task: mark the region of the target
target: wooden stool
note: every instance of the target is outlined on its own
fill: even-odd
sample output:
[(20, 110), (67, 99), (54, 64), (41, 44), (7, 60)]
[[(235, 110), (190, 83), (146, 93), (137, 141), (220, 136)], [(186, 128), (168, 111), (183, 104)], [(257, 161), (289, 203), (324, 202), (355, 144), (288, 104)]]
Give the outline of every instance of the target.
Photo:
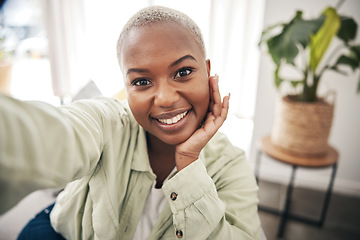
[[(321, 227), (323, 226), (332, 193), (333, 185), (337, 168), (338, 156), (339, 158), (338, 152), (334, 148), (329, 146), (328, 152), (323, 157), (306, 157), (293, 155), (284, 151), (283, 151), (272, 144), (270, 136), (262, 138), (260, 147), (257, 152), (255, 168), (255, 173), (257, 181), (259, 180), (259, 170), (261, 162), (261, 156), (263, 152), (273, 159), (288, 164), (292, 166), (292, 170), (290, 182), (287, 188), (287, 191), (284, 209), (285, 210), (281, 211), (259, 205), (259, 210), (280, 216), (281, 218), (277, 234), (278, 238), (282, 238), (284, 231), (287, 218), (288, 219), (292, 219)], [(330, 180), (325, 197), (320, 218), (319, 220), (315, 220), (295, 215), (289, 213), (294, 182), (295, 174), (298, 167), (311, 168), (319, 168), (332, 167), (332, 171)]]

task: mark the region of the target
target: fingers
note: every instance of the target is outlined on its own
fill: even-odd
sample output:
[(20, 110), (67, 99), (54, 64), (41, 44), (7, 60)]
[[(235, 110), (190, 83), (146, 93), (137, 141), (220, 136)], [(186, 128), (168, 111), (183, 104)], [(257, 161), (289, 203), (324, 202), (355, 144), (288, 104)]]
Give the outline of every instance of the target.
[(230, 95), (224, 97), (222, 102), (221, 97), (219, 89), (218, 80), (219, 82), (219, 77), (220, 76), (216, 75), (212, 77), (210, 77), (210, 101), (209, 110), (215, 117), (222, 116), (224, 113), (226, 118), (228, 112)]
[(218, 85), (218, 80), (219, 78), (216, 74), (215, 76), (210, 78), (210, 88), (211, 90), (210, 95), (211, 99), (210, 106), (210, 110), (213, 114), (216, 117), (220, 115), (221, 113), (221, 105), (222, 107), (221, 97)]
[(230, 94), (223, 98), (222, 109), (221, 107), (221, 112), (218, 116), (214, 118), (214, 123), (217, 128), (220, 128), (226, 119), (228, 114), (229, 104)]
[(213, 132), (215, 133), (222, 125), (226, 119), (228, 114), (229, 104), (230, 94), (223, 98), (223, 101), (221, 105), (220, 114), (217, 116), (214, 115), (213, 112), (209, 111), (207, 115), (204, 123), (203, 126), (207, 131)]
[(229, 106), (230, 94), (230, 92), (228, 95), (223, 98), (223, 100), (221, 112), (220, 117), (222, 120), (223, 123), (227, 117), (228, 113)]

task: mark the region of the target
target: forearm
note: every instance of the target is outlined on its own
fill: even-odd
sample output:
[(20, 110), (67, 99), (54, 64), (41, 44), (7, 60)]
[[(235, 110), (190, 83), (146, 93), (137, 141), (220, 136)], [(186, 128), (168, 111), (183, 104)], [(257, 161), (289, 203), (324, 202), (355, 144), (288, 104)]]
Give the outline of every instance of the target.
[[(92, 161), (99, 158), (100, 154), (101, 136), (94, 136), (95, 132), (102, 133), (96, 130), (93, 125), (89, 128), (80, 116), (74, 117), (68, 112), (44, 103), (36, 102), (22, 102), (6, 96), (0, 95), (0, 175), (2, 211), (8, 208), (6, 203), (13, 204), (30, 192), (38, 188), (65, 186), (66, 183), (85, 174), (91, 167)], [(94, 125), (90, 120), (88, 123)]]

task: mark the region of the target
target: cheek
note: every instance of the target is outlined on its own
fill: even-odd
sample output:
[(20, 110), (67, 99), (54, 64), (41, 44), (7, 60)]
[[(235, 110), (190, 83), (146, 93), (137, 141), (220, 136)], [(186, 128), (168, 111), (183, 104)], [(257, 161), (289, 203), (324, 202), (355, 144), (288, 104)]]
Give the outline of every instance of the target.
[(191, 91), (189, 91), (189, 95), (191, 95), (192, 100), (197, 103), (201, 103), (201, 105), (205, 105), (209, 104), (209, 90), (208, 86), (200, 86), (194, 89), (191, 89)]
[(149, 102), (146, 98), (147, 96), (142, 94), (142, 95), (137, 94), (133, 94), (130, 92), (132, 91), (128, 92), (127, 98), (129, 106), (135, 118), (138, 122), (146, 118), (147, 118), (149, 111)]
[(207, 79), (198, 84), (189, 86), (187, 91), (186, 96), (195, 106), (194, 107), (203, 114), (207, 112), (209, 104), (210, 97), (208, 81)]

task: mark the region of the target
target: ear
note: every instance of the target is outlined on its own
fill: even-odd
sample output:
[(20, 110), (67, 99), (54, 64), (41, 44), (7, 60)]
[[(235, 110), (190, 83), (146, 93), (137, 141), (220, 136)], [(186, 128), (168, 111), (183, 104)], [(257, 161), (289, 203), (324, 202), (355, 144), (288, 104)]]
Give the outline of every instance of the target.
[(207, 59), (206, 62), (207, 73), (208, 77), (210, 77), (210, 73), (211, 67), (210, 59)]

